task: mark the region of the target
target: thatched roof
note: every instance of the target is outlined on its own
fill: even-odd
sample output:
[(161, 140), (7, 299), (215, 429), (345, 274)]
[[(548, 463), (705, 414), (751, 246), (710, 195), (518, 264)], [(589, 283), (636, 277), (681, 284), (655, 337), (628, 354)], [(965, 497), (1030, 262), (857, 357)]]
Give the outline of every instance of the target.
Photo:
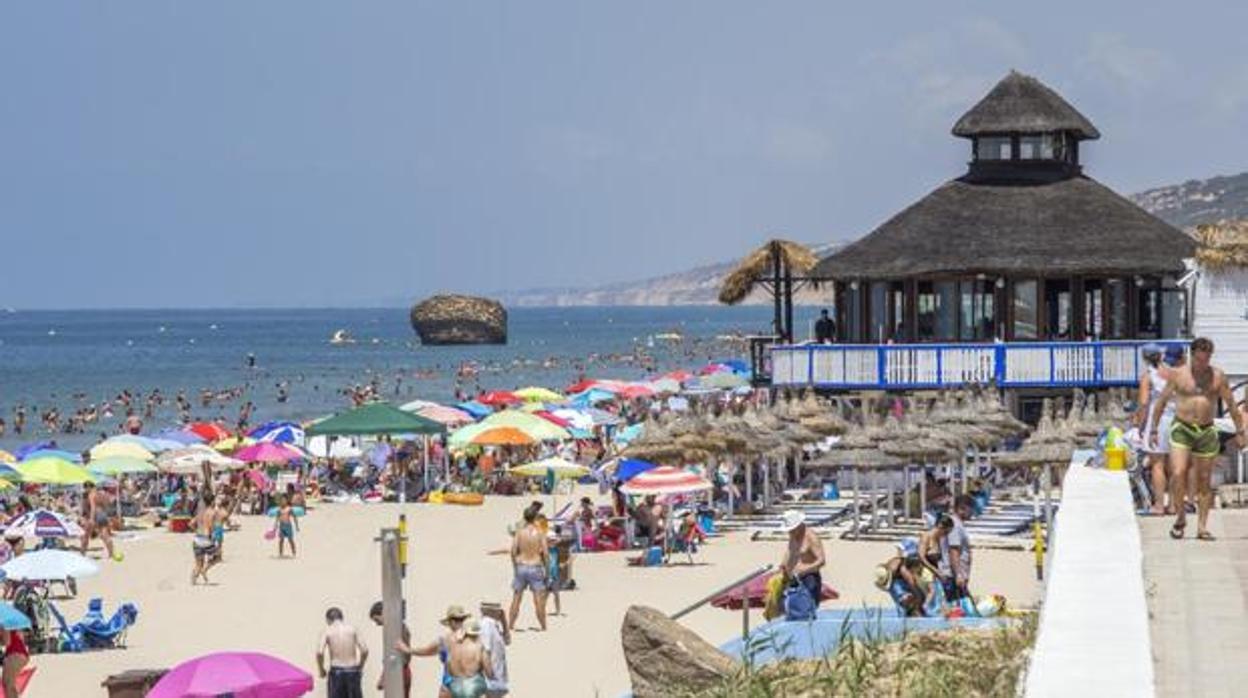
[(1205, 224), (1197, 226), (1195, 233), (1197, 244), (1196, 260), (1202, 266), (1209, 269), (1248, 268), (1248, 219), (1238, 221), (1223, 221), (1213, 224)]
[(732, 306), (743, 301), (757, 283), (771, 278), (773, 266), (773, 250), (778, 250), (782, 260), (791, 272), (796, 275), (805, 275), (818, 263), (818, 259), (810, 249), (800, 244), (785, 240), (772, 240), (765, 243), (745, 257), (724, 279), (719, 295), (719, 302)]
[(956, 122), (952, 131), (954, 135), (962, 137), (1011, 133), (1025, 133), (1068, 132), (1080, 139), (1096, 139), (1101, 135), (1094, 125), (1057, 93), (1033, 77), (1012, 71)]
[(947, 273), (1026, 274), (1046, 273), (1126, 275), (1183, 271), (1182, 259), (1193, 256), (1196, 247), (1191, 238), (1090, 178), (1079, 176), (1054, 182), (1034, 185), (973, 183), (957, 180), (948, 182), (881, 225), (870, 234), (821, 261), (811, 274), (834, 279), (905, 278)]

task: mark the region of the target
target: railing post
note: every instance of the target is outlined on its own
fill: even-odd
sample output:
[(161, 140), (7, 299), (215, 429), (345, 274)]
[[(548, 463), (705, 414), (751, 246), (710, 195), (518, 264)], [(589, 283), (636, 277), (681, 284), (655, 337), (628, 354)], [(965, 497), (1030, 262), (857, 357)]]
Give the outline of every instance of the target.
[(815, 347), (813, 345), (807, 349), (806, 354), (808, 380), (808, 385), (813, 386), (815, 383), (814, 369)]
[(1052, 384), (1056, 382), (1056, 365), (1055, 348), (1051, 343), (1048, 347), (1049, 359), (1049, 383)]
[(1104, 345), (1098, 342), (1093, 345), (1093, 379), (1096, 385), (1100, 385), (1103, 381), (1104, 357)]
[(881, 387), (887, 387), (888, 383), (888, 379), (886, 373), (886, 366), (887, 362), (886, 355), (886, 349), (882, 346), (877, 346), (876, 350), (877, 354), (877, 385)]
[(998, 387), (1004, 386), (1007, 374), (1006, 369), (1006, 365), (1008, 354), (1006, 344), (999, 344), (994, 347), (994, 379)]
[(943, 362), (944, 348), (938, 346), (936, 349), (936, 382), (938, 386), (944, 386), (944, 381)]

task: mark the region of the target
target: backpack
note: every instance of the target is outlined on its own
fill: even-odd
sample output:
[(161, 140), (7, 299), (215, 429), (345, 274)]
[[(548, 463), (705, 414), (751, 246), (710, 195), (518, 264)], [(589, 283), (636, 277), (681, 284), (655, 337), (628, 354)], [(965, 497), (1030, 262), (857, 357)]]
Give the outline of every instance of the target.
[(802, 584), (793, 582), (784, 591), (784, 602), (785, 620), (790, 621), (804, 621), (815, 620), (817, 613), (817, 603), (808, 590)]

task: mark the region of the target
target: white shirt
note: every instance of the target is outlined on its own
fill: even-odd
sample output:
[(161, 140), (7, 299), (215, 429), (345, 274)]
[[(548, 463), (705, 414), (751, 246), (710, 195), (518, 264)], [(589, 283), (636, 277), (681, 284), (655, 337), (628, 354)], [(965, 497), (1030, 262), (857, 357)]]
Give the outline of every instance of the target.
[(493, 679), (486, 679), (486, 686), (488, 691), (508, 691), (508, 682), (506, 660), (506, 647), (501, 628), (496, 619), (488, 617), (481, 617), (480, 622), (481, 627), (480, 640), (483, 647), (489, 654)]

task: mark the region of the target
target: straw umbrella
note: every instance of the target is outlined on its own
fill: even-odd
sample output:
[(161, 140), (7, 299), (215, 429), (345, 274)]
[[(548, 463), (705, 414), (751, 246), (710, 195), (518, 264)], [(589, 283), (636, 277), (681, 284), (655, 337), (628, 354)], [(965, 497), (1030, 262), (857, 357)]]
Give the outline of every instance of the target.
[[(854, 495), (852, 504), (854, 515), (853, 537), (858, 538), (861, 526), (860, 519), (861, 511), (860, 496), (861, 492), (860, 475), (862, 470), (878, 471), (895, 468), (904, 464), (901, 459), (887, 454), (876, 448), (835, 448), (807, 465), (811, 467), (834, 467), (839, 468), (850, 467), (853, 474)], [(873, 507), (873, 517), (875, 512)]]

